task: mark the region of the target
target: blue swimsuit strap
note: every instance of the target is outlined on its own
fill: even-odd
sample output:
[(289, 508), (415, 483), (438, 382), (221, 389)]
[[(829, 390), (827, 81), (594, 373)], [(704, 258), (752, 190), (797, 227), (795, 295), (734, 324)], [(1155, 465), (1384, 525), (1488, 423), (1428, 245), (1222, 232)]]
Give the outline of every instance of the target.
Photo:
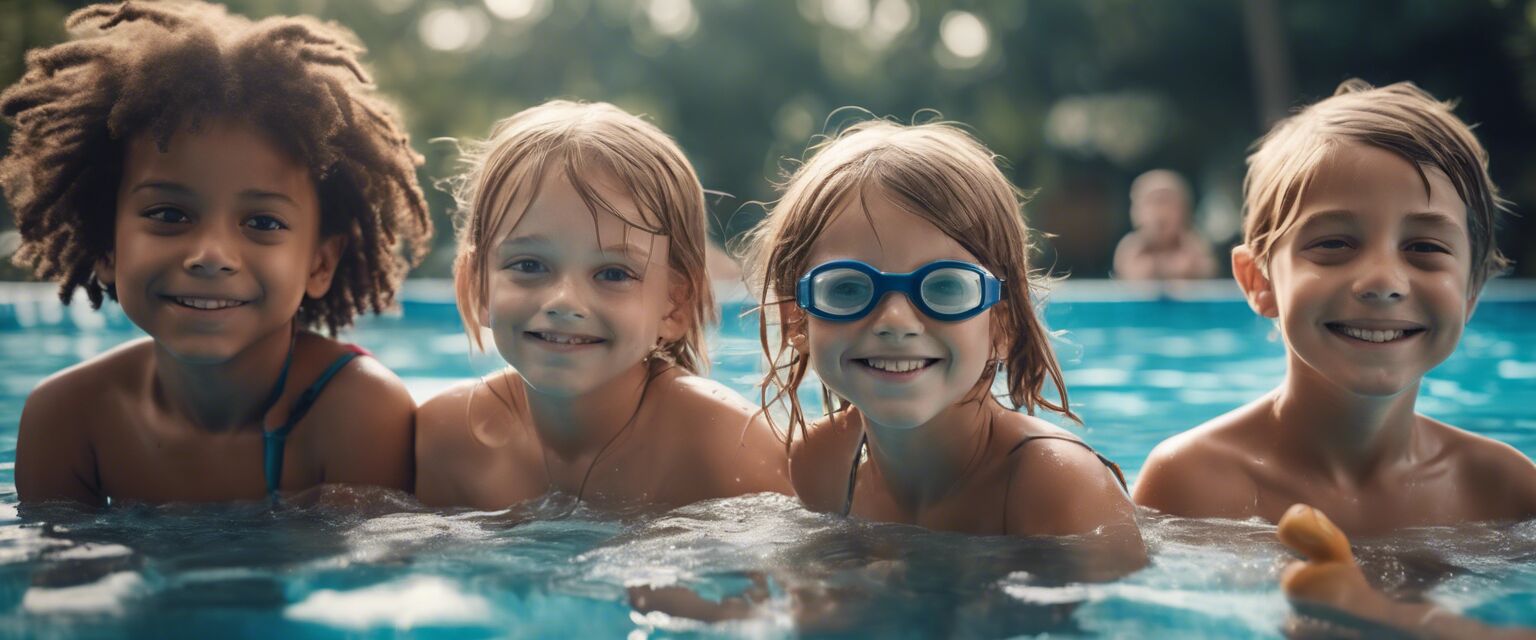
[[(269, 495), (275, 496), (279, 489), (284, 461), (286, 438), (312, 407), (321, 393), (334, 376), (346, 365), (360, 355), (367, 352), (354, 348), (336, 359), (300, 396), (282, 425), (276, 429), (264, 432), (264, 468), (266, 484)], [(283, 377), (286, 378), (286, 365)]]
[[(1025, 445), (1032, 441), (1046, 439), (1060, 440), (1081, 445), (1092, 453), (1107, 467), (1114, 473), (1123, 490), (1129, 493), (1127, 483), (1120, 467), (1115, 463), (1095, 450), (1085, 442), (1074, 437), (1059, 435), (1037, 435), (1024, 438), (1010, 449), (1007, 455), (1011, 456)], [(857, 480), (858, 468), (868, 443), (868, 436), (866, 432), (861, 437), (859, 445), (855, 452), (849, 474), (847, 489), (842, 515), (846, 517), (850, 514)]]

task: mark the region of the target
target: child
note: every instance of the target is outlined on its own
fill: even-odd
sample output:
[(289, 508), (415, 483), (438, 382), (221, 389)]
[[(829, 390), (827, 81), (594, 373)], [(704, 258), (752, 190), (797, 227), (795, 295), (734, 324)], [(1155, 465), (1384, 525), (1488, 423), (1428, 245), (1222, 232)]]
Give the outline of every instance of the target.
[[(1140, 563), (1145, 554), (1118, 468), (1066, 431), (1015, 409), (1044, 407), (1072, 417), (1046, 331), (1034, 312), (1027, 231), (1020, 214), (1021, 195), (995, 166), (991, 152), (954, 126), (938, 123), (909, 127), (878, 120), (859, 123), (827, 142), (790, 178), (783, 195), (754, 237), (747, 266), (762, 297), (761, 337), (771, 367), (763, 389), (764, 405), (788, 401), (792, 483), (806, 505), (815, 510), (975, 534), (1056, 535), (1099, 532)], [(808, 426), (796, 392), (811, 368), (822, 382), (829, 415)], [(1006, 372), (1009, 409), (990, 393), (998, 369)], [(1049, 378), (1062, 400), (1053, 403), (1041, 393)], [(779, 334), (770, 341), (769, 324), (779, 324)]]
[(1135, 228), (1119, 242), (1114, 257), (1115, 276), (1122, 279), (1145, 280), (1209, 278), (1216, 272), (1210, 244), (1189, 226), (1191, 199), (1189, 186), (1178, 174), (1167, 170), (1154, 170), (1142, 174), (1133, 181), (1130, 191), (1132, 220)]
[(57, 282), (65, 304), (82, 287), (95, 308), (110, 296), (147, 335), (44, 380), (27, 399), (21, 420), (15, 473), (20, 501), (72, 500), (98, 506), (111, 501), (169, 502), (251, 499), (331, 481), (410, 489), (412, 401), (398, 378), (354, 348), (306, 330), (322, 326), (333, 335), (358, 313), (390, 306), (408, 261), (393, 254), (405, 242), (419, 259), (431, 225), (414, 170), (419, 161), (391, 110), (370, 89), (349, 31), (307, 18), (272, 18), (254, 23), (207, 4), (127, 4), (88, 6), (68, 18), (75, 40), (29, 53), (24, 77), (0, 96), (0, 111), (16, 127), (0, 175), (23, 240), (15, 262)]
[(1305, 502), (1326, 511), (1350, 534), (1375, 534), (1403, 527), (1536, 517), (1536, 465), (1511, 447), (1414, 413), (1422, 376), (1453, 352), (1485, 281), (1507, 263), (1495, 245), (1495, 221), (1502, 204), (1487, 172), (1487, 156), (1469, 129), (1448, 107), (1408, 82), (1376, 89), (1356, 79), (1341, 85), (1337, 93), (1276, 126), (1251, 154), (1246, 182), (1244, 243), (1233, 251), (1231, 267), (1253, 310), (1276, 321), (1287, 350), (1287, 373), (1279, 388), (1255, 402), (1160, 444), (1151, 454), (1136, 489), (1136, 502), (1173, 514), (1192, 517), (1261, 518), (1274, 523), (1294, 503)]
[(706, 268), (706, 218), (702, 188), (679, 148), (657, 128), (610, 105), (555, 101), (523, 111), (497, 124), (489, 139), (474, 149), (456, 195), (466, 214), (455, 269), (457, 303), (470, 339), (482, 350), (481, 330), (488, 327), (498, 352), (514, 368), (456, 387), (425, 403), (419, 412), (417, 442), (418, 494), (423, 503), (498, 509), (557, 490), (606, 507), (635, 502), (670, 508), (704, 499), (765, 491), (789, 492), (784, 456), (775, 435), (743, 399), (721, 385), (696, 375), (707, 365), (704, 335), (715, 313)]

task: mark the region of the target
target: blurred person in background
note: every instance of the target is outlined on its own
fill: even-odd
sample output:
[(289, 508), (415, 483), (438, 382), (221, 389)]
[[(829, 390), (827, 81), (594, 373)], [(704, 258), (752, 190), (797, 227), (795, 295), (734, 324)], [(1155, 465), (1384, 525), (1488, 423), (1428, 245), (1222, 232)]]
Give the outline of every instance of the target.
[(1133, 230), (1119, 242), (1114, 256), (1113, 276), (1120, 279), (1141, 280), (1196, 279), (1213, 277), (1217, 271), (1210, 243), (1190, 226), (1192, 206), (1191, 191), (1186, 181), (1174, 171), (1157, 169), (1141, 174), (1132, 184), (1130, 192)]

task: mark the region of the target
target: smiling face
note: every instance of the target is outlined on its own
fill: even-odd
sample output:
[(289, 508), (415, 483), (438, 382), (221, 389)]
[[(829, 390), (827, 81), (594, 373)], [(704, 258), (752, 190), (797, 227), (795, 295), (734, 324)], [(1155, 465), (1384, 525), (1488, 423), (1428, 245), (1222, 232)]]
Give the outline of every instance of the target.
[(1253, 267), (1240, 267), (1245, 259), (1235, 256), (1233, 268), (1248, 271), (1248, 278), (1238, 275), (1258, 311), (1278, 319), (1295, 374), (1320, 376), (1337, 386), (1363, 396), (1391, 396), (1415, 388), (1424, 374), (1452, 354), (1476, 302), (1469, 288), (1471, 265), (1466, 208), (1443, 171), (1424, 166), (1429, 192), (1413, 165), (1395, 153), (1368, 146), (1343, 146), (1332, 152), (1317, 169), (1316, 178), (1303, 195), (1295, 225), (1274, 245), (1266, 278)]
[[(960, 322), (943, 322), (924, 315), (902, 293), (890, 292), (866, 316), (850, 322), (834, 322), (806, 315), (805, 336), (810, 362), (823, 383), (859, 408), (868, 420), (885, 427), (914, 428), (923, 425), (975, 391), (992, 356), (991, 310)], [(978, 263), (977, 258), (927, 220), (905, 211), (881, 194), (869, 193), (861, 204), (856, 197), (839, 209), (810, 252), (810, 267), (841, 258), (859, 260), (887, 273), (906, 273), (936, 260), (947, 259)]]
[(212, 121), (195, 133), (177, 133), (163, 154), (149, 136), (136, 136), (127, 145), (122, 182), (118, 193), (113, 251), (96, 266), (102, 283), (112, 285), (125, 314), (173, 356), (188, 362), (211, 363), (225, 362), (261, 338), (287, 329), (305, 295), (320, 297), (328, 290), (339, 250), (339, 241), (321, 242), (319, 205), (315, 186), (306, 168), (287, 158), (251, 127), (231, 121)]
[[(536, 391), (571, 398), (591, 391), (643, 361), (661, 341), (678, 340), (686, 331), (686, 324), (673, 301), (672, 275), (668, 266), (668, 238), (639, 230), (610, 211), (592, 212), (562, 171), (553, 170), (544, 177), (536, 195), (488, 257), (487, 318), (499, 352)], [(636, 204), (608, 181), (593, 181), (603, 199), (631, 219), (640, 219)]]

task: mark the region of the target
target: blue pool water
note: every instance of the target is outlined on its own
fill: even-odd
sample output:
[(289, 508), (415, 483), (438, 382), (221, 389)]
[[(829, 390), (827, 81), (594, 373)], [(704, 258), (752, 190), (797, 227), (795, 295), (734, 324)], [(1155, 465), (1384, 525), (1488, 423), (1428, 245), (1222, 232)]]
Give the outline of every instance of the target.
[[(396, 493), (334, 489), (274, 511), (260, 505), (121, 507), (102, 513), (53, 512), (46, 523), (17, 518), (13, 477), (16, 427), (26, 394), (43, 376), (139, 335), (114, 308), (102, 313), (56, 305), (47, 290), (21, 287), (0, 293), (0, 636), (177, 637), (596, 637), (812, 635), (1130, 637), (1279, 637), (1289, 612), (1274, 583), (1286, 556), (1273, 540), (1273, 527), (1256, 523), (1145, 518), (1142, 524), (1154, 555), (1151, 567), (1113, 583), (1086, 586), (1051, 581), (1050, 549), (1037, 542), (935, 533), (911, 527), (856, 522), (806, 512), (788, 497), (756, 496), (702, 503), (657, 516), (597, 514), (558, 496), (502, 512), (431, 511)], [(1231, 409), (1272, 388), (1283, 374), (1282, 349), (1270, 326), (1229, 295), (1192, 301), (1124, 300), (1124, 291), (1089, 296), (1068, 286), (1048, 308), (1047, 321), (1056, 331), (1074, 407), (1090, 426), (1081, 433), (1134, 477), (1150, 447), (1166, 437)], [(1371, 576), (1390, 590), (1417, 592), (1487, 622), (1536, 626), (1536, 522), (1416, 530), (1358, 545)], [(1485, 300), (1455, 355), (1426, 379), (1419, 410), (1536, 454), (1536, 300)], [(407, 302), (402, 315), (368, 320), (348, 335), (400, 374), (418, 397), (501, 365), (494, 356), (470, 356), (452, 305), (427, 292)], [(763, 576), (769, 595), (750, 619), (711, 625), (631, 610), (626, 593), (629, 586), (682, 584), (715, 599), (750, 586), (749, 576)], [(748, 394), (760, 370), (754, 319), (738, 319), (733, 307), (712, 346), (713, 376)]]

